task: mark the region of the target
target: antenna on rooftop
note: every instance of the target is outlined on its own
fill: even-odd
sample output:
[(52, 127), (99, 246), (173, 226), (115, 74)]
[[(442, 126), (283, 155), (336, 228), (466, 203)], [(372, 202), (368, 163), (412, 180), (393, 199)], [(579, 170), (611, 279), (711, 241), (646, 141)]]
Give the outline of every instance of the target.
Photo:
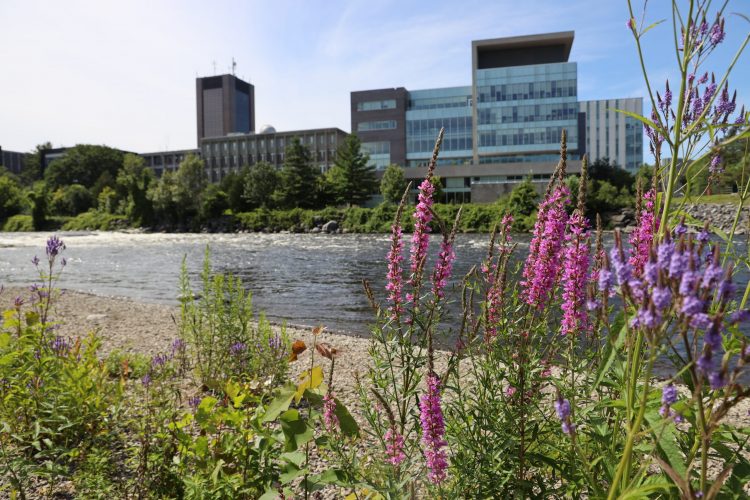
[(214, 61), (216, 60), (212, 61), (213, 67), (213, 74), (216, 75), (216, 61)]
[(232, 59), (232, 75), (235, 76), (235, 72), (237, 64), (233, 56)]

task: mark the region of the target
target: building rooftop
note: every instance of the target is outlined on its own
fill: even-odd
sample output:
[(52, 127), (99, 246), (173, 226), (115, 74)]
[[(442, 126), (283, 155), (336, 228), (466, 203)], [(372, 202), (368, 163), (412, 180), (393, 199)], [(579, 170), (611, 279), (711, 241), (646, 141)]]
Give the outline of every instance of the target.
[(484, 69), (566, 62), (568, 61), (574, 38), (574, 31), (561, 32), (480, 40), (472, 41), (472, 53), (475, 69)]

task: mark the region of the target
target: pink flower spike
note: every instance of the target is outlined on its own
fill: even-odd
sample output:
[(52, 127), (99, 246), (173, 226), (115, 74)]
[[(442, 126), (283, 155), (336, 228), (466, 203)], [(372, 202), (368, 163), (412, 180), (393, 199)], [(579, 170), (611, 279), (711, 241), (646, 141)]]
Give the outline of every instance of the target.
[(428, 478), (434, 484), (441, 484), (446, 478), (446, 471), (448, 464), (446, 450), (447, 443), (444, 438), (445, 432), (445, 427), (441, 405), (440, 386), (440, 379), (433, 373), (429, 373), (427, 380), (427, 392), (420, 398), (420, 407), (422, 431), (422, 440), (423, 450), (429, 471)]
[(386, 444), (386, 454), (388, 458), (388, 462), (395, 466), (399, 465), (405, 460), (406, 456), (403, 450), (404, 442), (403, 436), (393, 427), (391, 427), (384, 436)]
[(561, 333), (564, 335), (573, 334), (589, 330), (589, 325), (585, 301), (586, 286), (590, 261), (587, 231), (588, 224), (586, 219), (580, 212), (576, 211), (571, 218), (569, 226), (569, 232), (566, 238), (567, 246), (564, 257), (563, 281), (563, 300), (562, 307), (563, 313)]

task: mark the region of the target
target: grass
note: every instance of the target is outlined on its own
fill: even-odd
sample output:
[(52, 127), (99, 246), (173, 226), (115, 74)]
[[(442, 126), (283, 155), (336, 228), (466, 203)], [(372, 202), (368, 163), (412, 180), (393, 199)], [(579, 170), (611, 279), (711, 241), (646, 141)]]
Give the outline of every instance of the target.
[(705, 195), (701, 196), (689, 196), (687, 200), (688, 203), (699, 204), (730, 204), (737, 205), (740, 201), (740, 196), (736, 193), (732, 193), (728, 194)]

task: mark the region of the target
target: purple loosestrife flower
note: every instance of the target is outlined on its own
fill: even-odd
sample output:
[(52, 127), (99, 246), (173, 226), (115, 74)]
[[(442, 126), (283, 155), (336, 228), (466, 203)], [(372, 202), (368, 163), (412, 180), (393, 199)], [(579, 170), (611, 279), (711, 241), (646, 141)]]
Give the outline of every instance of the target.
[(429, 470), (428, 477), (433, 484), (440, 484), (445, 480), (448, 463), (445, 448), (447, 444), (444, 438), (445, 432), (445, 427), (441, 405), (440, 389), (441, 383), (436, 374), (430, 373), (427, 379), (427, 390), (420, 400), (420, 417), (422, 429), (422, 443), (427, 464)]
[(542, 309), (546, 303), (557, 279), (561, 265), (561, 255), (568, 216), (565, 207), (569, 202), (569, 191), (566, 185), (562, 184), (557, 186), (539, 206), (539, 213), (534, 230), (534, 236), (530, 245), (530, 252), (524, 268), (522, 285), (524, 289), (526, 302), (531, 306)]
[(645, 266), (649, 259), (650, 250), (653, 244), (654, 231), (658, 229), (659, 221), (655, 220), (654, 203), (656, 196), (655, 190), (650, 190), (643, 195), (644, 202), (644, 207), (638, 215), (637, 213), (638, 220), (637, 225), (629, 240), (631, 246), (629, 263), (633, 268), (635, 275), (640, 276), (643, 271)]
[(589, 330), (588, 316), (584, 306), (586, 297), (586, 285), (590, 260), (587, 232), (587, 221), (577, 209), (569, 222), (569, 233), (566, 237), (567, 245), (564, 256), (564, 266), (562, 279), (563, 285), (563, 299), (562, 308), (563, 312), (561, 333), (565, 335)]
[(330, 432), (334, 432), (339, 426), (339, 420), (336, 414), (336, 401), (331, 391), (326, 393), (323, 399), (323, 416), (326, 429)]
[(419, 185), (418, 203), (413, 216), (415, 225), (412, 239), (410, 252), (411, 258), (411, 270), (412, 274), (411, 283), (412, 286), (418, 286), (420, 277), (419, 275), (426, 259), (427, 251), (429, 244), (429, 234), (431, 230), (429, 224), (433, 217), (431, 209), (433, 203), (434, 187), (429, 177)]
[(454, 260), (455, 260), (455, 254), (453, 250), (453, 246), (451, 241), (443, 241), (441, 244), (441, 250), (438, 256), (438, 260), (433, 273), (433, 292), (436, 297), (441, 299), (445, 296), (444, 291), (451, 273)]
[(403, 260), (403, 250), (402, 229), (400, 224), (393, 224), (392, 229), (391, 248), (387, 258), (388, 266), (386, 290), (388, 291), (388, 297), (390, 304), (389, 309), (391, 313), (391, 318), (395, 320), (398, 317), (403, 313), (403, 272), (401, 264)]
[(395, 466), (399, 465), (405, 460), (406, 456), (403, 450), (404, 444), (404, 438), (393, 425), (386, 433), (384, 437), (386, 444), (386, 453), (388, 462)]

